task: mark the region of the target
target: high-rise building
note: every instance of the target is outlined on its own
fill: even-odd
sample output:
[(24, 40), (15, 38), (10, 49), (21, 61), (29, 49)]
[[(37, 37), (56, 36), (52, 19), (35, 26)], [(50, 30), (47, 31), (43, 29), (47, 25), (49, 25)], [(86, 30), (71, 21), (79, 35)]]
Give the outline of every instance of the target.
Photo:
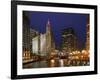
[(32, 53), (32, 46), (33, 48), (32, 43), (33, 45), (32, 41), (33, 43), (33, 38), (37, 38), (35, 37), (39, 35), (37, 31), (31, 28), (30, 29), (30, 49)]
[(39, 43), (38, 41), (39, 37), (40, 36), (37, 36), (33, 38), (32, 41), (32, 52), (33, 54), (37, 54), (38, 56), (39, 52), (39, 45), (38, 47)]
[(42, 34), (41, 32), (40, 37), (40, 52), (41, 56), (47, 56), (46, 47), (47, 47), (46, 42), (46, 34)]
[(38, 46), (39, 34), (37, 31), (31, 28), (30, 29), (30, 47), (31, 53), (35, 54), (33, 53), (39, 53)]
[(88, 14), (87, 18), (86, 31), (86, 50), (89, 50), (90, 48), (90, 21), (89, 16)]
[(76, 36), (74, 31), (73, 28), (66, 28), (68, 29), (63, 29), (62, 32), (62, 50), (65, 50), (69, 53), (75, 50), (76, 50)]
[(32, 53), (37, 55), (46, 56), (47, 55), (46, 52), (46, 46), (47, 48), (46, 41), (46, 34), (39, 33), (41, 34), (37, 33), (39, 34), (35, 36), (32, 38)]
[[(22, 34), (23, 38), (22, 40), (23, 44), (23, 59), (30, 59), (33, 52), (32, 43), (33, 45), (32, 41), (33, 43), (33, 37), (34, 39), (38, 34), (38, 32), (31, 28), (30, 28), (29, 24), (30, 26), (30, 22), (28, 17), (28, 13), (23, 11), (23, 36)], [(35, 44), (37, 43), (34, 43), (35, 46), (33, 47), (37, 46)], [(35, 40), (36, 40), (37, 39), (35, 39)]]
[(52, 51), (51, 50), (55, 48), (55, 42), (54, 44), (53, 34), (51, 28), (50, 22), (48, 18), (48, 21), (46, 25), (46, 50), (48, 54)]
[[(51, 29), (50, 21), (48, 20), (47, 24), (46, 25), (46, 32), (45, 33), (41, 33), (37, 32), (39, 33), (34, 37), (32, 39), (32, 53), (33, 53), (43, 56), (48, 56), (50, 54), (51, 50), (55, 48), (55, 44), (53, 39), (53, 35)], [(31, 30), (32, 32), (31, 31), (32, 35), (34, 32), (33, 31), (35, 30)]]
[(22, 32), (23, 39), (22, 40), (23, 44), (22, 42), (23, 48), (23, 60), (28, 59), (30, 59), (30, 50), (31, 52), (30, 48), (31, 50), (30, 45), (30, 31), (29, 22), (30, 22), (26, 12), (23, 11), (23, 34)]
[(29, 20), (27, 15), (24, 11), (23, 13), (23, 49), (28, 50), (30, 50), (30, 33)]

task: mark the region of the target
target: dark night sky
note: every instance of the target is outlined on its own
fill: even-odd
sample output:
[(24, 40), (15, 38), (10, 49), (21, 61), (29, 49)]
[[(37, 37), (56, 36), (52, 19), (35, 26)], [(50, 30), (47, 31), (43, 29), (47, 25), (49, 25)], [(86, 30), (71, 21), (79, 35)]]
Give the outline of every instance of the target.
[(45, 33), (46, 27), (46, 26), (48, 19), (49, 19), (51, 26), (51, 28), (53, 32), (55, 41), (57, 46), (59, 46), (61, 41), (61, 30), (66, 28), (71, 27), (73, 28), (76, 34), (78, 42), (78, 47), (83, 47), (85, 46), (86, 36), (86, 18), (87, 14), (82, 14), (76, 13), (78, 14), (74, 13), (64, 13), (48, 12), (40, 12), (28, 11), (29, 21), (30, 19), (30, 24), (31, 28), (32, 28), (42, 33)]

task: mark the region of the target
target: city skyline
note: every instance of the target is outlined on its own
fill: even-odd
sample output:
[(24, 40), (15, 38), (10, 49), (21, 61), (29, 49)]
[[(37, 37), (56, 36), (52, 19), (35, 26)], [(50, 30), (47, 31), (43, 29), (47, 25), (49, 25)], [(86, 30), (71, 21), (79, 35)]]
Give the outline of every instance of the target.
[(71, 13), (64, 13), (48, 12), (43, 12), (29, 11), (25, 11), (27, 15), (29, 18), (30, 24), (30, 28), (32, 28), (41, 33), (45, 33), (46, 29), (46, 25), (49, 18), (50, 24), (50, 26), (53, 33), (55, 42), (56, 42), (55, 45), (59, 48), (61, 45), (61, 32), (62, 30), (70, 27), (74, 29), (77, 39), (77, 41), (81, 44), (77, 44), (79, 45), (76, 47), (81, 48), (79, 47), (84, 48), (86, 44), (86, 23), (87, 19), (86, 18), (88, 14)]
[[(82, 14), (59, 13), (38, 12), (40, 13), (36, 12), (37, 13), (33, 12), (25, 11), (23, 13), (23, 64), (24, 64), (23, 68), (29, 68), (28, 65), (24, 65), (28, 62), (33, 62), (34, 66), (31, 65), (30, 68), (33, 67), (33, 68), (46, 67), (51, 67), (68, 66), (82, 66), (89, 65), (89, 28), (87, 27), (91, 27), (89, 25), (89, 15), (85, 14), (84, 15)], [(44, 14), (49, 16), (49, 18), (44, 16), (44, 19), (43, 16)], [(71, 26), (68, 26), (68, 21), (70, 22)], [(61, 64), (58, 64), (59, 60), (60, 61), (62, 60)], [(40, 62), (42, 63), (40, 66), (38, 62)], [(55, 20), (55, 22), (52, 21)], [(37, 15), (32, 15), (35, 14)], [(41, 20), (40, 22), (38, 21)], [(72, 23), (73, 21), (73, 25)], [(80, 20), (77, 20), (78, 19)], [(46, 21), (43, 21), (44, 20)], [(77, 26), (79, 27), (76, 27)], [(64, 65), (61, 65), (62, 64)]]

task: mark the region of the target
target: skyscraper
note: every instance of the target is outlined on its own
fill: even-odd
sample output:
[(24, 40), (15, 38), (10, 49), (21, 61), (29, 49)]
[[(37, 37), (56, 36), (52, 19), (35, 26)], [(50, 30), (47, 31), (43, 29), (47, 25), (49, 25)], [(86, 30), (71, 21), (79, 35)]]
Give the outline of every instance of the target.
[(65, 50), (69, 53), (75, 50), (76, 48), (76, 36), (74, 31), (73, 28), (66, 28), (68, 29), (63, 29), (62, 32), (62, 50)]
[(42, 34), (41, 32), (40, 37), (40, 52), (41, 56), (47, 56), (46, 47), (47, 47), (46, 44), (46, 34)]
[(86, 50), (89, 50), (90, 48), (90, 21), (89, 16), (88, 14), (87, 18), (86, 31)]
[(46, 50), (48, 54), (52, 51), (51, 50), (55, 48), (55, 42), (54, 44), (53, 34), (51, 28), (50, 22), (48, 18), (48, 21), (46, 25)]
[[(54, 50), (55, 48), (55, 44), (53, 38), (53, 34), (51, 28), (50, 22), (48, 19), (46, 26), (46, 32), (44, 33), (39, 33), (39, 31), (37, 36), (36, 34), (36, 36), (32, 38), (32, 47), (33, 53), (43, 56), (48, 56), (53, 48)], [(35, 33), (31, 33), (35, 30), (31, 30), (32, 32), (30, 33), (34, 34)]]
[(23, 35), (22, 33), (23, 39), (22, 38), (23, 44), (22, 42), (23, 46), (23, 60), (30, 59), (30, 54), (31, 56), (30, 51), (31, 51), (30, 48), (31, 50), (30, 43), (31, 39), (30, 38), (30, 30), (29, 23), (30, 23), (29, 19), (27, 15), (28, 14), (23, 11)]
[(23, 14), (23, 49), (26, 50), (30, 50), (30, 30), (29, 23), (29, 19), (26, 13), (24, 11)]

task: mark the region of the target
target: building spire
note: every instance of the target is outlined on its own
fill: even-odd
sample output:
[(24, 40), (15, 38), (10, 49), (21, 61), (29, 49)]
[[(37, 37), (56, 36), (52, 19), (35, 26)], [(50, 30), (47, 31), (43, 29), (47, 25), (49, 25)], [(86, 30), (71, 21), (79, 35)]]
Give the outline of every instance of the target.
[(48, 17), (48, 21), (47, 24), (50, 25), (50, 21)]
[(50, 23), (49, 17), (46, 25), (46, 32), (51, 31), (50, 26), (51, 26)]

